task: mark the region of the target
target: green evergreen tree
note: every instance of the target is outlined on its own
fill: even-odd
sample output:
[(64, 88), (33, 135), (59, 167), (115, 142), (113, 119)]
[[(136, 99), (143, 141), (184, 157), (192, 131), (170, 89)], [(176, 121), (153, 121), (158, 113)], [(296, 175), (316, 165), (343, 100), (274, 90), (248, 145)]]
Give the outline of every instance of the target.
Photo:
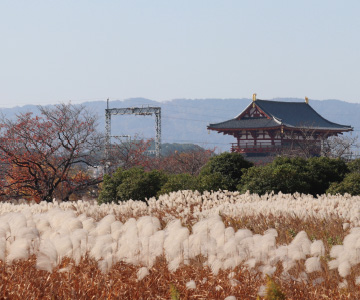
[(306, 165), (308, 172), (308, 180), (310, 184), (310, 189), (309, 193), (315, 196), (317, 195), (324, 194), (329, 187), (331, 183), (336, 182), (341, 182), (349, 171), (349, 169), (344, 160), (340, 159), (334, 159), (326, 157), (313, 157), (308, 159)]
[(178, 174), (170, 175), (169, 174), (168, 179), (164, 185), (163, 185), (158, 193), (158, 195), (160, 195), (167, 194), (171, 192), (175, 192), (181, 190), (195, 190), (196, 188), (196, 177), (193, 176), (189, 174), (185, 173), (186, 174)]
[(99, 204), (104, 203), (109, 203), (113, 202), (117, 203), (119, 199), (118, 200), (117, 193), (117, 187), (122, 183), (124, 170), (122, 168), (118, 168), (111, 176), (106, 174), (107, 175), (104, 175), (103, 181), (101, 185), (101, 189), (99, 195), (98, 202)]
[(237, 186), (240, 191), (244, 192), (248, 190), (253, 193), (264, 194), (273, 191), (276, 193), (280, 192), (285, 193), (293, 193), (297, 192), (302, 193), (316, 195), (324, 194), (333, 182), (341, 182), (349, 170), (345, 162), (340, 159), (334, 159), (323, 157), (314, 157), (309, 159), (299, 158), (277, 157), (272, 163), (265, 166), (255, 167), (249, 168), (243, 175), (241, 183)]
[(223, 153), (221, 154), (210, 158), (209, 162), (204, 166), (200, 172), (198, 180), (199, 180), (199, 189), (202, 190), (210, 189), (215, 190), (221, 189), (233, 191), (237, 190), (237, 186), (240, 182), (244, 170), (253, 166), (253, 164), (245, 159), (240, 153)]
[(156, 196), (160, 189), (167, 182), (167, 177), (165, 173), (155, 170), (146, 173), (143, 168), (135, 167), (127, 170), (117, 169), (112, 176), (105, 175), (98, 201), (100, 203), (106, 203), (124, 201), (131, 199), (144, 201), (148, 198)]
[(334, 194), (340, 194), (345, 195), (343, 194), (347, 193), (353, 196), (358, 195), (360, 195), (360, 173), (354, 172), (347, 174), (342, 182), (336, 182), (332, 183), (327, 191), (327, 193)]
[(284, 158), (280, 157), (275, 159), (272, 163), (265, 166), (253, 167), (248, 169), (244, 174), (242, 178), (241, 184), (238, 185), (238, 190), (245, 192), (248, 190), (252, 193), (256, 193), (260, 195), (274, 191), (276, 193), (280, 192), (285, 193), (292, 193), (296, 192), (305, 193), (309, 192), (310, 187), (307, 181), (307, 173), (305, 168), (306, 160), (301, 158)]

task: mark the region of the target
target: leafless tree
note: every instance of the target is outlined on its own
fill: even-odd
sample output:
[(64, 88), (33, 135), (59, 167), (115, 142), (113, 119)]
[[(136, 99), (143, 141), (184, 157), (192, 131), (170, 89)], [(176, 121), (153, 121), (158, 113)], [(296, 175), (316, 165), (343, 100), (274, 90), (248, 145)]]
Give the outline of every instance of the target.
[(357, 136), (343, 135), (331, 136), (330, 133), (319, 133), (319, 131), (309, 126), (309, 127), (304, 126), (304, 127), (292, 131), (288, 131), (285, 137), (287, 144), (280, 150), (280, 154), (282, 155), (294, 157), (295, 156), (307, 158), (314, 156), (324, 156), (334, 158), (350, 159), (353, 154), (353, 149), (359, 146)]
[(307, 158), (311, 157), (315, 155), (321, 155), (321, 139), (317, 131), (310, 127), (302, 127), (302, 128), (286, 132), (283, 137), (283, 146), (280, 150), (280, 154), (285, 156), (296, 157), (302, 157)]
[(325, 140), (323, 144), (322, 155), (327, 157), (336, 158), (342, 158), (348, 160), (355, 158), (354, 150), (359, 148), (360, 145), (358, 140), (358, 136), (342, 135), (340, 136), (333, 136)]
[(120, 167), (124, 169), (129, 169), (136, 166), (140, 167), (144, 167), (146, 169), (151, 169), (151, 165), (153, 164), (152, 158), (147, 155), (147, 152), (150, 146), (152, 140), (146, 140), (136, 136), (131, 140), (122, 140), (118, 138), (110, 145), (108, 161), (109, 165), (109, 173), (111, 173)]

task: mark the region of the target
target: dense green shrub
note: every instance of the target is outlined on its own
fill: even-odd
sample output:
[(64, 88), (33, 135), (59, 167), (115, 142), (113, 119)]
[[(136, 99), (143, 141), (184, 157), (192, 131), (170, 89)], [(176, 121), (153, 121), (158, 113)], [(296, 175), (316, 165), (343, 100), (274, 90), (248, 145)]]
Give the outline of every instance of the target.
[(210, 191), (217, 191), (220, 189), (222, 190), (227, 189), (228, 185), (226, 181), (226, 178), (221, 174), (217, 172), (213, 173), (207, 173), (209, 174), (204, 173), (200, 175), (196, 178), (196, 188), (199, 192)]
[(123, 179), (121, 184), (117, 188), (117, 197), (122, 201), (130, 199), (143, 201), (147, 198), (156, 196), (158, 192), (166, 181), (167, 180), (166, 175), (162, 172), (155, 170), (149, 172), (145, 172), (142, 168), (136, 168), (132, 168), (123, 172)]
[(343, 180), (349, 169), (344, 161), (339, 159), (332, 159), (324, 157), (314, 157), (309, 159), (278, 157), (272, 163), (265, 166), (257, 167), (253, 167), (247, 170), (244, 174), (240, 185), (238, 185), (238, 189), (243, 192), (247, 190), (253, 193), (264, 194), (273, 191), (276, 193), (280, 192), (285, 193), (293, 193), (297, 192), (302, 193), (311, 194), (315, 196), (319, 194), (324, 194), (329, 187), (331, 183)]
[(131, 199), (144, 201), (146, 198), (155, 197), (167, 180), (167, 176), (162, 172), (155, 170), (146, 173), (143, 168), (135, 167), (128, 170), (123, 170), (119, 168), (112, 176), (105, 176), (101, 191), (99, 197), (99, 203), (104, 203), (124, 201)]
[(118, 168), (111, 176), (106, 174), (107, 175), (104, 175), (103, 181), (100, 187), (100, 191), (98, 199), (98, 203), (105, 203), (118, 202), (119, 199), (118, 199), (116, 191), (118, 186), (121, 184), (124, 170), (120, 168)]
[(171, 192), (175, 192), (181, 190), (195, 190), (196, 188), (196, 177), (186, 173), (182, 174), (179, 174), (169, 175), (168, 179), (165, 184), (161, 187), (160, 191), (157, 193), (158, 195), (167, 194)]
[(348, 163), (348, 167), (350, 172), (353, 173), (360, 173), (360, 159), (356, 159)]
[(349, 169), (345, 162), (341, 159), (333, 159), (325, 157), (312, 157), (307, 160), (306, 166), (308, 173), (308, 179), (310, 184), (310, 188), (309, 193), (315, 196), (317, 195), (324, 194), (329, 187), (331, 183), (335, 182), (339, 182), (343, 180), (345, 176), (349, 171)]
[(221, 154), (210, 158), (209, 162), (204, 166), (200, 172), (198, 180), (199, 187), (198, 185), (199, 190), (215, 190), (222, 189), (226, 190), (235, 191), (237, 186), (240, 182), (241, 178), (243, 174), (243, 170), (251, 167), (254, 165), (252, 163), (244, 159), (244, 157), (239, 153), (223, 153)]
[(355, 160), (348, 162), (347, 166), (350, 172), (344, 177), (343, 181), (339, 182), (335, 182), (331, 184), (327, 191), (327, 193), (334, 194), (340, 194), (344, 195), (346, 193), (353, 195), (360, 195), (360, 159), (355, 159)]
[(296, 191), (303, 193), (308, 193), (310, 187), (307, 178), (306, 171), (304, 167), (306, 164), (306, 160), (301, 158), (292, 158), (294, 159), (280, 157), (275, 159), (272, 163), (265, 166), (261, 166), (249, 168), (244, 174), (242, 178), (241, 184), (238, 185), (238, 190), (244, 192), (248, 190), (253, 193), (264, 194), (273, 191), (276, 193), (280, 192), (287, 193), (292, 193)]
[[(315, 195), (326, 193), (349, 193), (355, 195), (360, 194), (360, 160), (354, 161), (347, 165), (343, 160), (323, 157), (314, 157), (309, 159), (297, 158), (278, 157), (271, 163), (265, 166), (254, 167), (251, 162), (246, 161), (240, 153), (224, 153), (210, 159), (197, 177), (187, 174), (167, 175), (163, 172), (155, 170), (146, 173), (143, 168), (136, 167), (126, 170), (120, 168), (110, 176), (105, 174), (98, 202), (102, 203), (117, 202), (131, 199), (143, 201), (151, 197), (180, 190), (197, 190), (201, 192), (213, 190), (237, 190), (244, 192), (248, 190), (253, 193), (262, 194), (269, 192), (293, 193), (297, 192)], [(349, 175), (349, 170), (354, 171)]]
[(327, 193), (334, 194), (340, 194), (345, 195), (343, 194), (347, 193), (354, 196), (356, 195), (360, 195), (360, 173), (356, 172), (352, 172), (352, 173), (347, 174), (342, 182), (336, 182), (332, 183), (327, 191)]

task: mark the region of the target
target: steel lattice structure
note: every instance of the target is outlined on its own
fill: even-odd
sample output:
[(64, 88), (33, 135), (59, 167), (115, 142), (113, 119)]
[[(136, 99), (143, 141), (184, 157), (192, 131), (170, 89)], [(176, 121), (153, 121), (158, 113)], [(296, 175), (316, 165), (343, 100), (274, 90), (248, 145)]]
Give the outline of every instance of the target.
[[(156, 157), (160, 157), (161, 143), (161, 107), (142, 107), (120, 108), (112, 108), (110, 109), (108, 105), (106, 110), (105, 108), (105, 123), (106, 137), (105, 154), (107, 164), (109, 159), (109, 153), (111, 138), (111, 115), (135, 115), (150, 116), (155, 114), (155, 127), (156, 131), (155, 146), (155, 151)], [(105, 167), (106, 171), (108, 166)]]

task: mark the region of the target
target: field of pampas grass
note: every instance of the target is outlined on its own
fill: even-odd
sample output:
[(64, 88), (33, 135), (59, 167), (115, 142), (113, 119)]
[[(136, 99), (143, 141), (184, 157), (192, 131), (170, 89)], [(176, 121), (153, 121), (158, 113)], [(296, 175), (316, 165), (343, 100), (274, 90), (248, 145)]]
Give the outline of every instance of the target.
[(360, 299), (360, 197), (342, 196), (321, 196), (270, 194), (262, 196), (225, 191), (200, 193), (188, 191), (181, 191), (152, 200), (147, 203), (132, 200), (119, 204), (97, 204), (91, 201), (30, 204), (24, 202), (0, 203), (0, 299), (252, 299)]

